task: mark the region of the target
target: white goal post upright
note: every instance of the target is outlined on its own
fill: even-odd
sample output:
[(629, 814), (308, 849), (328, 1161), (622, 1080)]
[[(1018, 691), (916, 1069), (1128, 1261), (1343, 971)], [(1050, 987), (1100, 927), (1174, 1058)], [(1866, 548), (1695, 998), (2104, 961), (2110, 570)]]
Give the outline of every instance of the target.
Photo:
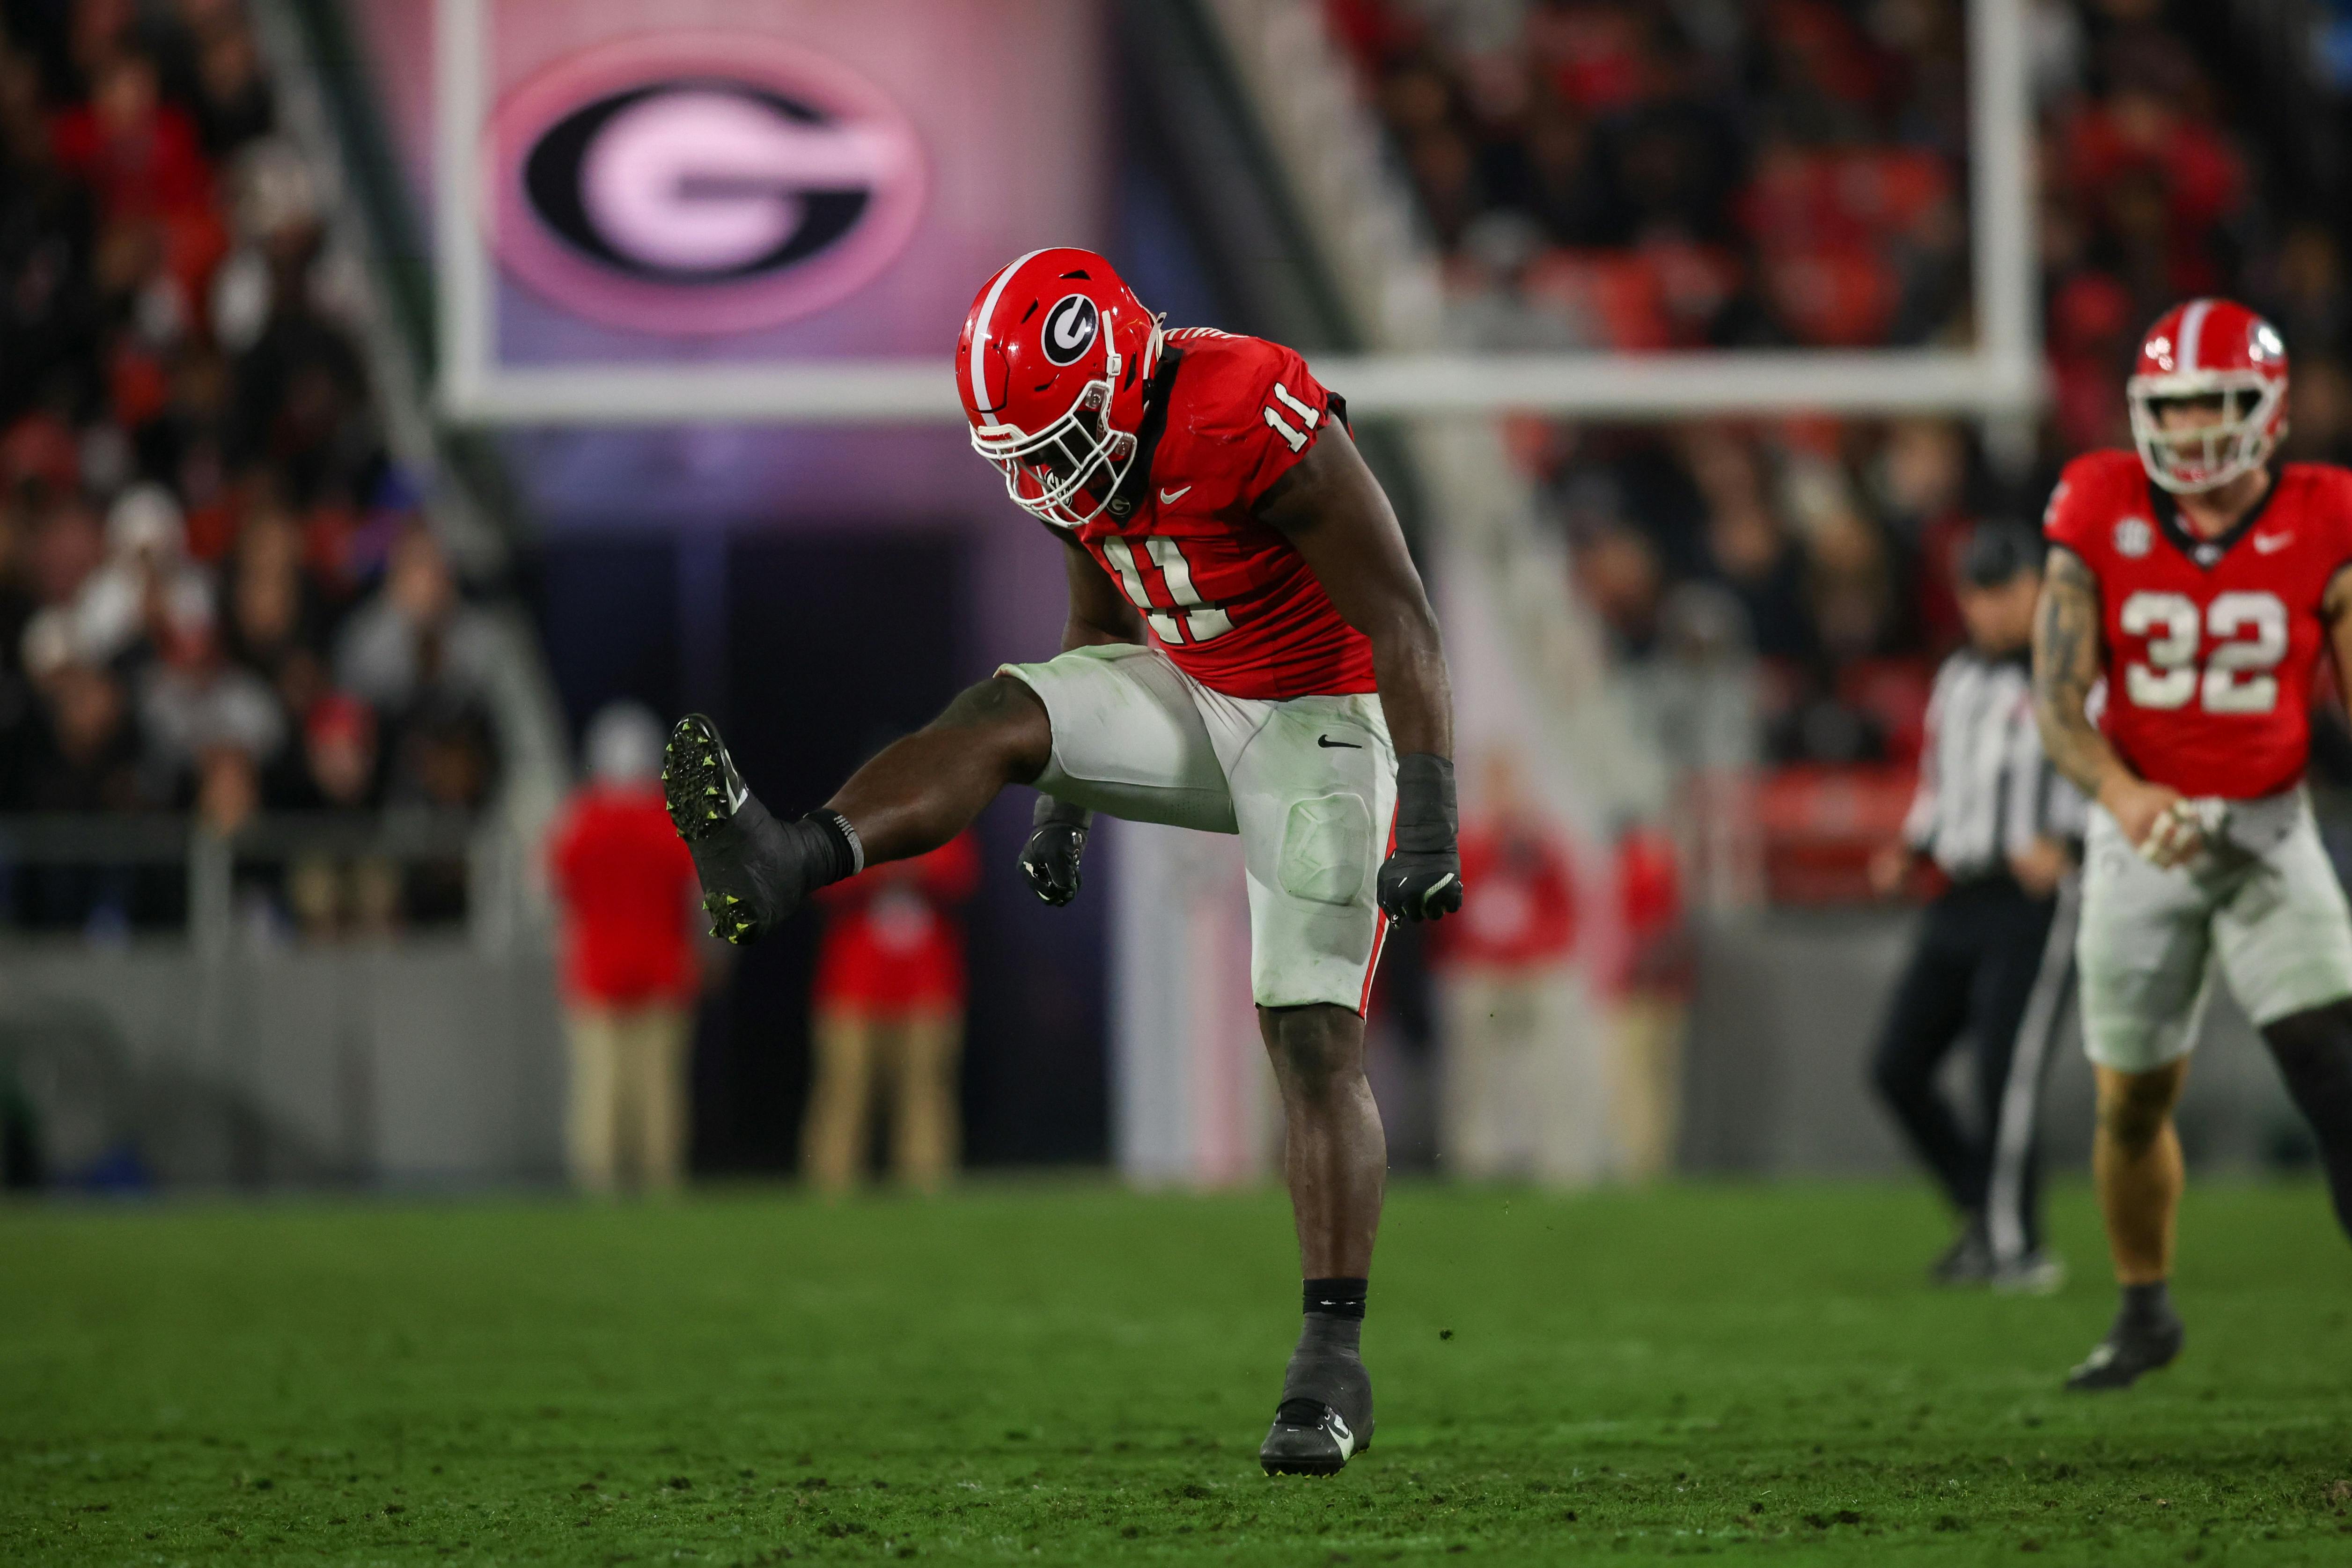
[[(1346, 388), (1352, 412), (1367, 416), (1524, 413), (1629, 421), (1794, 411), (1831, 414), (1946, 414), (2000, 422), (2032, 415), (2043, 399), (2032, 172), (2032, 127), (2024, 0), (1969, 0), (1968, 29), (1971, 174), (1969, 195), (1976, 342), (1969, 349), (1508, 354), (1428, 353), (1315, 356), (1312, 368), (1326, 384)], [(501, 365), (497, 357), (495, 267), (488, 234), (481, 152), (493, 79), (491, 0), (436, 0), (436, 267), (440, 309), (440, 410), (454, 422), (488, 425), (651, 425), (699, 422), (813, 425), (956, 423), (962, 418), (943, 349), (937, 358), (758, 363)]]

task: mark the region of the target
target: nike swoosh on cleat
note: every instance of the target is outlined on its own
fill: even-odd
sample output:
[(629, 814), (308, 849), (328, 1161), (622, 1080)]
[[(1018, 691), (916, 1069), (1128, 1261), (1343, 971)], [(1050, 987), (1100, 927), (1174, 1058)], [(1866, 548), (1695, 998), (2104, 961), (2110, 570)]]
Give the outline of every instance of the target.
[(1331, 740), (1328, 736), (1318, 736), (1318, 747), (1329, 749), (1364, 749), (1361, 744)]
[(1193, 486), (1188, 485), (1173, 490), (1162, 489), (1160, 493), (1160, 504), (1171, 504), (1188, 493)]

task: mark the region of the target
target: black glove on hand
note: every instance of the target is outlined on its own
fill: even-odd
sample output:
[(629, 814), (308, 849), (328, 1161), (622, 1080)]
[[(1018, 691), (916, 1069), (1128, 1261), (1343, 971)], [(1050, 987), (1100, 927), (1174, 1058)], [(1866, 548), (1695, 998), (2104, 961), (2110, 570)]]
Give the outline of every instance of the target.
[(1093, 815), (1090, 810), (1040, 795), (1033, 816), (1034, 827), (1018, 864), (1034, 895), (1049, 906), (1065, 906), (1077, 895), (1081, 886), (1081, 862)]
[(1463, 900), (1454, 771), (1451, 760), (1430, 753), (1412, 753), (1399, 759), (1394, 847), (1378, 874), (1377, 897), (1381, 910), (1391, 919), (1433, 921), (1459, 910)]

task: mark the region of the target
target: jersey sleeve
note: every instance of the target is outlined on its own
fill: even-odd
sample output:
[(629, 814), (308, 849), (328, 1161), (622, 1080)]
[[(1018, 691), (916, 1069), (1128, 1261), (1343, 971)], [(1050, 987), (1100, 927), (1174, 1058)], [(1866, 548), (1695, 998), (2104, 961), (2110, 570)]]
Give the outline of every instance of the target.
[(1297, 352), (1263, 340), (1237, 339), (1222, 345), (1228, 363), (1196, 414), (1196, 435), (1217, 447), (1229, 468), (1234, 498), (1244, 509), (1254, 508), (1272, 486), (1299, 462), (1341, 411), (1334, 395), (1318, 383)]
[(2085, 559), (2093, 559), (2102, 527), (2113, 524), (2113, 517), (2101, 514), (2111, 510), (2102, 508), (2103, 474), (2095, 456), (2075, 458), (2065, 466), (2046, 506), (2042, 527), (2048, 542), (2064, 547)]

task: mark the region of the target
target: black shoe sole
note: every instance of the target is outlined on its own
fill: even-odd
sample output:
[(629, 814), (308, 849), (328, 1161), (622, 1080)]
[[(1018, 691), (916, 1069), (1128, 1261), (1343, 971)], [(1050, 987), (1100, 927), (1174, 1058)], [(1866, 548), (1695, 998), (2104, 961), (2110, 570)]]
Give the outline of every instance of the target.
[(675, 829), (688, 845), (704, 841), (725, 827), (748, 796), (713, 721), (702, 714), (690, 714), (677, 721), (666, 746), (662, 776), (666, 804)]
[(677, 723), (666, 746), (662, 776), (666, 806), (675, 829), (696, 855), (698, 874), (706, 883), (702, 906), (710, 922), (710, 934), (733, 945), (745, 945), (761, 934), (761, 929), (740, 896), (709, 889), (701, 849), (733, 825), (735, 817), (751, 798), (713, 722), (704, 714), (689, 714)]

